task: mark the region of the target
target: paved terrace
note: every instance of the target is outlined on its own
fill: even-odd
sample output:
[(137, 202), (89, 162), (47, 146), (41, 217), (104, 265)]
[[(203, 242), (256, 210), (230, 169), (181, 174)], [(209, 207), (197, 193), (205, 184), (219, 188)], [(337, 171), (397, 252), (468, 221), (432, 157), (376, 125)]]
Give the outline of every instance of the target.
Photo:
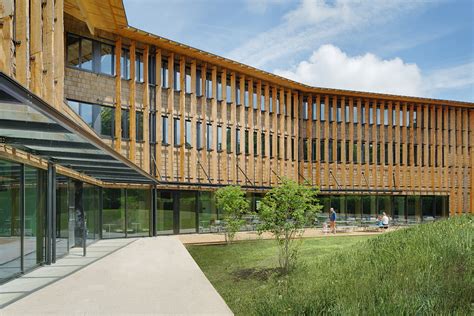
[(0, 310), (0, 315), (46, 314), (51, 315), (125, 315), (148, 314), (182, 314), (232, 315), (231, 311), (204, 275), (177, 237), (173, 235), (153, 238), (101, 240), (89, 247), (87, 257), (80, 257), (78, 253), (72, 253), (54, 265), (37, 269), (21, 278), (0, 286), (0, 291), (4, 308)]
[[(320, 228), (309, 228), (305, 230), (303, 237), (306, 238), (322, 237), (347, 236), (353, 236), (376, 235), (402, 228), (403, 227), (392, 227), (385, 231), (380, 231), (374, 226), (369, 231), (365, 230), (349, 229), (341, 227), (336, 234), (325, 232)], [(184, 244), (216, 244), (225, 243), (225, 237), (224, 233), (206, 233), (202, 234), (185, 234), (175, 236)], [(237, 232), (234, 240), (244, 241), (247, 240), (268, 239), (272, 239), (273, 237), (271, 233), (263, 233), (260, 235), (254, 231), (249, 231), (245, 232)]]

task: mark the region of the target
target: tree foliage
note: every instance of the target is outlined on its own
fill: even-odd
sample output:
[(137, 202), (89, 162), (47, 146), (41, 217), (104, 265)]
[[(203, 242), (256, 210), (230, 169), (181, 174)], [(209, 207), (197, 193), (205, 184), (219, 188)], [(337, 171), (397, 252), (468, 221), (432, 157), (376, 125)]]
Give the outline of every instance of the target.
[(225, 224), (225, 235), (227, 243), (231, 243), (235, 236), (236, 232), (238, 232), (244, 223), (242, 216), (249, 213), (249, 201), (245, 197), (245, 193), (240, 186), (226, 186), (218, 189), (216, 192), (216, 201), (218, 208), (222, 211), (224, 224)]
[(321, 209), (317, 197), (319, 189), (306, 184), (300, 184), (292, 180), (287, 179), (283, 179), (281, 185), (273, 188), (266, 194), (261, 203), (261, 207), (259, 213), (262, 223), (259, 227), (259, 233), (266, 231), (272, 233), (279, 245), (279, 263), (282, 270), (286, 275), (297, 263), (299, 247), (301, 243), (301, 237), (304, 232), (305, 227), (313, 225), (316, 215)]

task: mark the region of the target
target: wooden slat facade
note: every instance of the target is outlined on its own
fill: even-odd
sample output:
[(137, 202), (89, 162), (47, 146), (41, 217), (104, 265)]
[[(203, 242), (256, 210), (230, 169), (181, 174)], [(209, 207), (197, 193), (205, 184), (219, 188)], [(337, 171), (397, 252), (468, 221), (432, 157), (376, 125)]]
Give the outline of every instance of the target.
[[(82, 78), (84, 71), (66, 65), (64, 35), (71, 33), (114, 45), (114, 76), (98, 74), (88, 83), (91, 91), (106, 80), (111, 88), (97, 98), (97, 104), (113, 107), (114, 125), (111, 145), (129, 159), (156, 176), (164, 188), (192, 189), (204, 184), (216, 186), (227, 184), (245, 185), (250, 190), (265, 190), (277, 184), (285, 177), (319, 186), (323, 191), (336, 193), (369, 190), (382, 191), (397, 195), (449, 195), (449, 209), (452, 214), (474, 210), (473, 176), (474, 160), (474, 107), (473, 103), (416, 98), (309, 87), (280, 77), (169, 41), (131, 28), (124, 30), (125, 16), (116, 2), (96, 4), (87, 0), (72, 1), (25, 1), (17, 0), (17, 23), (25, 23), (13, 29), (10, 17), (3, 18), (0, 68), (55, 107), (62, 107), (68, 97), (68, 72)], [(123, 48), (129, 51), (130, 79), (122, 78), (121, 65)], [(122, 137), (123, 110), (129, 110), (128, 139)], [(138, 140), (136, 118), (139, 111), (143, 112), (143, 140)], [(143, 59), (143, 82), (136, 81), (138, 51)], [(19, 43), (15, 46), (8, 40), (14, 29)], [(118, 18), (108, 27), (103, 26), (114, 13)], [(99, 9), (107, 13), (102, 21), (96, 17)], [(16, 64), (16, 73), (11, 72), (9, 64)], [(109, 3), (114, 3), (114, 12), (109, 11)]]

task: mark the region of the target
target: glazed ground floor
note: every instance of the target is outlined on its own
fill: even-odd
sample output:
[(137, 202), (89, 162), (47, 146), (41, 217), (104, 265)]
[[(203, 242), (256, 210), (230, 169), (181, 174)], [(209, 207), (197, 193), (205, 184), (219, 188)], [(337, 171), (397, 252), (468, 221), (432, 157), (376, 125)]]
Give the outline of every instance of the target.
[[(0, 159), (0, 283), (30, 270), (40, 265), (53, 263), (59, 258), (67, 254), (72, 247), (81, 247), (86, 251), (88, 245), (99, 239), (153, 236), (171, 234), (220, 232), (223, 228), (221, 214), (216, 206), (214, 190), (181, 190), (104, 188), (76, 180), (56, 173), (53, 165), (46, 170), (33, 167), (12, 160)], [(376, 216), (382, 212), (388, 213), (395, 221), (404, 223), (435, 219), (449, 214), (449, 197), (445, 195), (405, 195), (390, 193), (360, 193), (321, 192), (320, 201), (324, 208), (320, 218), (315, 220), (318, 224), (325, 220), (327, 211), (332, 206), (339, 215), (338, 220), (355, 223), (369, 223), (375, 221)], [(254, 215), (249, 215), (243, 229), (255, 230), (259, 222), (258, 217), (259, 206), (264, 193), (249, 192), (247, 195)]]

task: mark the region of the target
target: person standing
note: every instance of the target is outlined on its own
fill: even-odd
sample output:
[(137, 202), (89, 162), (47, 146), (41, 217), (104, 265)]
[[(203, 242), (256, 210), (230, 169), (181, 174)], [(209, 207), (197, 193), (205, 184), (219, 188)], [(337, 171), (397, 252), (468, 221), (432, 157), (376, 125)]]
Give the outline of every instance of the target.
[(389, 223), (389, 217), (385, 214), (387, 213), (383, 212), (382, 220), (382, 224), (384, 229), (388, 229)]
[(330, 208), (330, 216), (329, 214), (330, 228), (331, 232), (335, 234), (336, 232), (336, 223), (337, 215), (334, 209), (332, 208)]

